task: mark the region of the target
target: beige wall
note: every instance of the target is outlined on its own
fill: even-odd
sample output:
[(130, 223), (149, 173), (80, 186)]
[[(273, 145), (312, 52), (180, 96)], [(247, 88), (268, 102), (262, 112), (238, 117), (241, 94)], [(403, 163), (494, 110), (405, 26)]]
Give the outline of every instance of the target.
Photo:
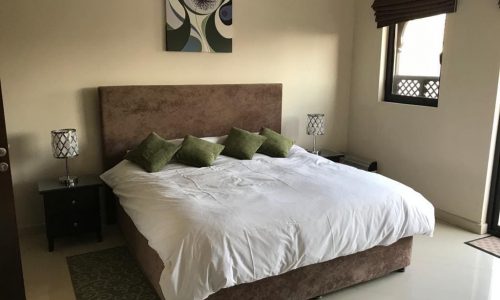
[(425, 195), (438, 209), (438, 216), (459, 223), (463, 226), (477, 231), (484, 226), (486, 203), (489, 189), (488, 174), (496, 105), (500, 56), (500, 10), (494, 0), (459, 0), (458, 12), (447, 17), (439, 108), (432, 108), (379, 102), (381, 60), (385, 43), (382, 30), (376, 28), (370, 6), (372, 0), (356, 0), (356, 7), (351, 95), (348, 143), (349, 151), (365, 156), (378, 159), (382, 173), (411, 186)]
[(63, 173), (63, 162), (51, 158), (49, 130), (68, 127), (76, 127), (80, 136), (81, 156), (71, 162), (71, 171), (76, 174), (95, 173), (101, 171), (96, 88), (103, 85), (148, 84), (268, 83), (279, 82), (284, 83), (283, 121), (284, 133), (294, 138), (302, 145), (309, 146), (311, 139), (305, 135), (305, 113), (310, 112), (326, 112), (328, 119), (328, 136), (319, 139), (319, 143), (337, 150), (346, 150), (347, 134), (354, 6), (351, 1), (337, 0), (237, 0), (234, 7), (234, 41), (232, 54), (173, 53), (164, 51), (164, 0), (73, 0), (17, 0), (2, 2), (0, 13), (0, 75), (3, 85), (8, 135), (11, 146), (12, 166), (19, 226), (24, 227), (43, 223), (43, 210), (36, 183), (40, 179), (54, 177)]

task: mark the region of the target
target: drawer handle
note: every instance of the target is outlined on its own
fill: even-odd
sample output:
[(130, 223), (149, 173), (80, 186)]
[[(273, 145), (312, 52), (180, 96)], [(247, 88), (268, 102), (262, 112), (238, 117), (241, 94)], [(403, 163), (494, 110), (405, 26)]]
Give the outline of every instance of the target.
[(74, 205), (76, 204), (76, 200), (72, 200), (71, 204), (72, 202), (72, 205)]
[(78, 222), (74, 222), (73, 225), (74, 227), (78, 227)]

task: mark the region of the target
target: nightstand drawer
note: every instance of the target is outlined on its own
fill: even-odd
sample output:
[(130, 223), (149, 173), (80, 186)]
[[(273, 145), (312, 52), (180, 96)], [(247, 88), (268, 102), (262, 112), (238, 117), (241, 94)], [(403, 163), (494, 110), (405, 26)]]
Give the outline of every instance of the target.
[(54, 192), (47, 194), (45, 198), (46, 212), (49, 215), (54, 215), (75, 212), (93, 211), (98, 210), (99, 206), (99, 200), (98, 189), (83, 189), (77, 190), (69, 189), (67, 190)]
[(49, 230), (53, 236), (69, 235), (88, 232), (93, 232), (99, 229), (100, 225), (100, 221), (99, 214), (91, 213), (79, 213), (81, 214), (59, 215), (55, 216), (49, 220), (47, 225)]

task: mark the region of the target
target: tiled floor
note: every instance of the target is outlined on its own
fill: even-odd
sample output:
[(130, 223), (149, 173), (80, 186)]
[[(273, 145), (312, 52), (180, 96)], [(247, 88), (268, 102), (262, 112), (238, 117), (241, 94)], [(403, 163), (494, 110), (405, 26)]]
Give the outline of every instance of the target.
[(21, 235), (20, 242), (21, 252), (26, 293), (27, 300), (71, 300), (75, 299), (69, 272), (65, 257), (118, 246), (125, 243), (116, 227), (106, 227), (103, 232), (103, 242), (97, 243), (94, 234), (78, 238), (55, 239), (55, 249), (52, 253), (47, 251), (47, 241), (44, 232), (39, 232), (25, 233)]
[[(412, 264), (405, 273), (394, 273), (383, 278), (343, 290), (324, 297), (323, 300), (372, 299), (389, 300), (394, 299), (443, 300), (450, 299), (457, 300), (466, 299), (475, 300), (500, 300), (500, 259), (486, 254), (463, 243), (478, 237), (478, 236), (445, 224), (438, 224), (434, 238), (418, 237), (414, 240), (413, 257)], [(24, 234), (21, 239), (21, 248), (27, 297), (28, 300), (43, 300), (47, 299), (60, 300), (70, 300), (74, 297), (65, 257), (73, 255), (108, 248), (123, 244), (122, 238), (115, 227), (106, 228), (103, 243), (95, 243), (92, 236), (86, 239), (76, 239), (56, 240), (56, 250), (51, 253), (47, 252), (45, 238), (43, 233)]]
[(396, 299), (429, 300), (500, 300), (500, 259), (464, 244), (464, 242), (480, 237), (479, 236), (451, 226), (446, 224), (438, 224), (433, 238), (423, 237), (415, 237), (413, 247), (412, 264), (407, 268), (405, 273), (395, 273), (377, 280), (343, 290), (323, 298), (329, 300), (379, 299), (388, 300)]

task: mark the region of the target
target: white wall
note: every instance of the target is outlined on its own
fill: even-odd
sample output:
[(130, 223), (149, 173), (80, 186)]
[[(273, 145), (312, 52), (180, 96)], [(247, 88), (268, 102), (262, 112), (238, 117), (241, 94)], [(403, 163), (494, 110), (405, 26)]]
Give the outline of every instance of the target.
[(411, 186), (425, 195), (437, 208), (438, 216), (478, 232), (484, 227), (486, 203), (488, 199), (490, 154), (494, 124), (500, 64), (500, 10), (495, 0), (459, 0), (458, 12), (447, 16), (439, 107), (435, 108), (380, 102), (381, 61), (384, 56), (385, 41), (382, 29), (376, 29), (370, 0), (356, 0), (353, 63), (348, 143), (348, 150), (359, 155), (378, 159), (382, 173)]
[(71, 162), (71, 171), (75, 174), (97, 173), (101, 170), (96, 86), (105, 85), (151, 84), (267, 83), (280, 82), (284, 84), (283, 114), (284, 133), (297, 140), (299, 144), (308, 146), (312, 139), (305, 135), (305, 114), (309, 112), (325, 112), (328, 118), (328, 135), (318, 140), (320, 144), (338, 151), (347, 148), (347, 135), (354, 7), (353, 2), (344, 0), (234, 0), (234, 41), (232, 54), (173, 53), (164, 51), (164, 0), (145, 1), (131, 0), (18, 0), (2, 1), (0, 13), (0, 74), (4, 95), (5, 108), (19, 226), (24, 227), (43, 223), (42, 203), (35, 186), (38, 180), (57, 176), (64, 172), (63, 162), (52, 158), (50, 147), (50, 129), (77, 127), (80, 140), (81, 156)]

